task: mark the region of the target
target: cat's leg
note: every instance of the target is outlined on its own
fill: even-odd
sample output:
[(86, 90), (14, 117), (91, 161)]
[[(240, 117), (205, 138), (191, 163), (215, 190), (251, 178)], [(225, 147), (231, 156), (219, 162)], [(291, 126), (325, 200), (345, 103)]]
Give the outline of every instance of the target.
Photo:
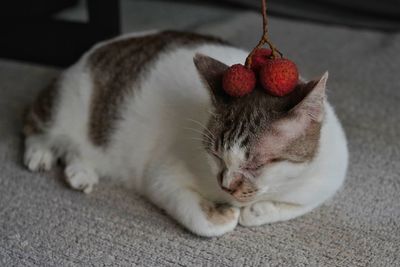
[(289, 220), (305, 214), (309, 212), (321, 204), (335, 193), (342, 183), (342, 179), (335, 179), (335, 177), (325, 177), (325, 179), (310, 179), (292, 190), (272, 199), (274, 200), (264, 201), (259, 201), (241, 209), (241, 213), (239, 223), (244, 226), (254, 226), (281, 221)]
[[(213, 203), (207, 200), (189, 186), (185, 185), (185, 178), (172, 175), (165, 175), (146, 179), (145, 186), (145, 194), (152, 202), (164, 210), (181, 224), (192, 232), (201, 236), (205, 236), (210, 237), (215, 236), (219, 236), (234, 229), (237, 225), (240, 212), (238, 208), (226, 204), (222, 205)], [(179, 176), (185, 175), (181, 171)]]
[(66, 180), (70, 187), (77, 190), (83, 191), (84, 193), (88, 193), (92, 192), (94, 186), (98, 183), (99, 179), (97, 174), (91, 166), (83, 161), (79, 160), (74, 160), (66, 165), (64, 173), (65, 173)]
[(55, 153), (52, 149), (51, 136), (49, 133), (49, 128), (52, 123), (55, 111), (54, 106), (55, 99), (58, 91), (58, 88), (55, 81), (44, 88), (32, 104), (26, 111), (24, 122), (23, 132), (25, 136), (25, 140), (24, 163), (30, 171), (49, 171), (56, 159)]
[(63, 143), (63, 159), (65, 166), (64, 172), (66, 180), (70, 187), (77, 190), (82, 191), (85, 193), (90, 193), (93, 189), (94, 185), (98, 184), (99, 178), (93, 167), (91, 165), (88, 160), (83, 157), (81, 149), (83, 149), (82, 146), (80, 147), (71, 142), (66, 142), (69, 144)]
[(46, 135), (42, 134), (31, 135), (26, 137), (25, 142), (24, 164), (25, 164), (29, 170), (34, 171), (49, 171), (53, 165), (56, 158), (54, 152), (51, 147), (51, 144), (49, 139)]
[(84, 103), (90, 99), (87, 88), (78, 88), (74, 81), (79, 80), (82, 72), (74, 67), (66, 72), (43, 89), (27, 111), (24, 124), (23, 132), (25, 136), (25, 146), (24, 163), (31, 171), (48, 170), (52, 167), (53, 163), (59, 159), (65, 164), (65, 175), (67, 183), (73, 188), (88, 193), (92, 191), (93, 187), (98, 181), (98, 177), (94, 169), (89, 163), (92, 159), (83, 156), (91, 153), (82, 153), (87, 151), (90, 146), (83, 135), (86, 124), (85, 120), (77, 120), (78, 116), (85, 118), (86, 110)]
[(32, 171), (46, 171), (50, 170), (56, 160), (60, 159), (64, 162), (65, 166), (64, 172), (67, 183), (74, 189), (89, 193), (92, 191), (94, 185), (98, 183), (98, 176), (90, 164), (83, 158), (79, 147), (66, 136), (56, 137), (46, 133), (38, 134), (26, 136), (25, 143), (24, 164)]

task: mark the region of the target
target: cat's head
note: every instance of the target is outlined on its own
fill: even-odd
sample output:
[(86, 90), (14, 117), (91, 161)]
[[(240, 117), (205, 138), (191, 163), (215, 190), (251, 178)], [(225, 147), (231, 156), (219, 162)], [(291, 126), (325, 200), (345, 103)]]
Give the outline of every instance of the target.
[(327, 72), (318, 80), (306, 83), (300, 82), (295, 90), (287, 96), (281, 97), (270, 96), (261, 88), (257, 88), (250, 94), (240, 98), (234, 98), (227, 95), (222, 88), (222, 75), (228, 66), (208, 56), (197, 54), (193, 59), (198, 71), (210, 93), (213, 105), (212, 115), (205, 130), (203, 144), (209, 155), (212, 167), (221, 188), (230, 194), (236, 200), (243, 203), (254, 200), (261, 195), (275, 192), (305, 171), (315, 157), (318, 150), (321, 126), (324, 116), (325, 87), (328, 76)]

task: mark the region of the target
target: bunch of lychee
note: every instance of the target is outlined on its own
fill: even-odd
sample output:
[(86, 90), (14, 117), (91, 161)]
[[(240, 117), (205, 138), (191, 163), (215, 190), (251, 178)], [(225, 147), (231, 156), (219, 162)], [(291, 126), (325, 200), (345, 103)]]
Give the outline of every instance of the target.
[(234, 97), (240, 97), (251, 93), (254, 89), (258, 80), (264, 90), (274, 96), (283, 96), (288, 94), (294, 90), (298, 82), (299, 76), (296, 65), (291, 60), (278, 56), (274, 55), (270, 49), (262, 48), (256, 48), (250, 58), (249, 62), (246, 62), (246, 66), (239, 64), (233, 65), (226, 70), (223, 75), (223, 88), (226, 93)]

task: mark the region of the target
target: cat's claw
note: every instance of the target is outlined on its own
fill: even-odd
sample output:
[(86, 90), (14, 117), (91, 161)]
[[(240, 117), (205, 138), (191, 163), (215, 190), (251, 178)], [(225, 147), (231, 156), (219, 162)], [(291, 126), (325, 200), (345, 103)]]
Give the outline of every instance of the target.
[(93, 188), (94, 185), (98, 183), (98, 177), (96, 173), (92, 169), (81, 164), (76, 163), (74, 164), (68, 165), (65, 170), (65, 174), (67, 183), (71, 186), (71, 188), (82, 191), (87, 194), (91, 192), (92, 192)]

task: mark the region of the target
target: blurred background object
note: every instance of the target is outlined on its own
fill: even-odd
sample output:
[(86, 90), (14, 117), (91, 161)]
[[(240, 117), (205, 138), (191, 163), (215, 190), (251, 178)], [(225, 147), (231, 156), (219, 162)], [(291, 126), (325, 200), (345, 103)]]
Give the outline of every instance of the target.
[[(76, 5), (81, 2), (74, 0), (37, 0), (33, 1), (27, 0), (9, 0), (0, 2), (0, 32), (2, 41), (0, 43), (0, 57), (29, 61), (59, 66), (66, 66), (71, 64), (86, 50), (92, 45), (97, 42), (120, 34), (119, 0), (87, 0), (85, 5)], [(58, 19), (53, 16), (66, 8), (73, 8), (74, 6), (78, 11), (86, 7), (87, 15), (87, 21), (73, 21)]]
[[(400, 0), (308, 0), (269, 0), (269, 10), (272, 15), (278, 15), (291, 18), (344, 25), (356, 27), (362, 27), (386, 31), (400, 31)], [(260, 4), (260, 0), (220, 0), (220, 2), (229, 3), (233, 3), (240, 6), (253, 8), (258, 10)]]
[[(88, 0), (34, 0), (8, 0), (0, 2), (0, 32), (2, 41), (0, 43), (0, 57), (15, 59), (65, 67), (71, 64), (85, 51), (97, 42), (124, 33), (142, 29), (134, 25), (143, 25), (146, 20), (152, 20), (154, 25), (164, 28), (184, 29), (202, 22), (206, 23), (222, 16), (229, 16), (247, 10), (259, 12), (260, 0)], [(400, 31), (400, 0), (392, 0), (270, 0), (269, 5), (269, 14), (294, 19), (343, 25), (351, 27), (360, 27), (383, 31)], [(159, 8), (164, 2), (171, 2), (167, 5), (163, 4), (164, 8)]]

